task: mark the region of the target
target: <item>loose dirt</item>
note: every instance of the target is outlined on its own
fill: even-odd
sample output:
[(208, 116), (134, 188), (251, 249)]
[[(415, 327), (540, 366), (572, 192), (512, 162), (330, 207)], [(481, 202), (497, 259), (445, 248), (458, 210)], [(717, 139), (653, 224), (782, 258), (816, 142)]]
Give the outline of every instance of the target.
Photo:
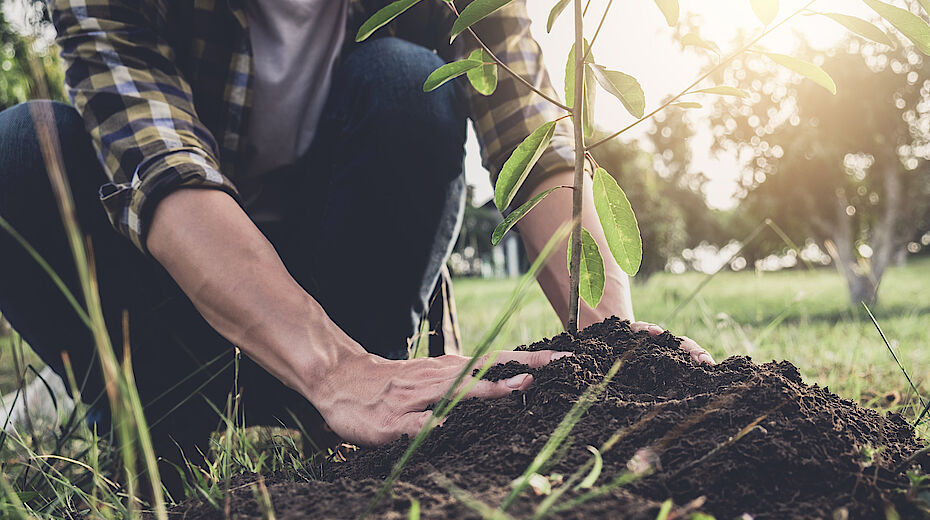
[[(655, 518), (663, 502), (671, 497), (675, 505), (669, 518), (689, 518), (696, 510), (725, 520), (747, 514), (756, 519), (807, 518), (883, 518), (891, 506), (904, 518), (923, 517), (909, 494), (908, 469), (930, 469), (930, 454), (904, 461), (924, 446), (896, 412), (884, 415), (802, 381), (797, 368), (787, 362), (755, 364), (747, 357), (734, 356), (713, 367), (695, 365), (678, 347), (679, 340), (667, 333), (655, 337), (630, 331), (627, 323), (612, 319), (585, 329), (577, 338), (566, 334), (522, 348), (570, 351), (575, 354), (533, 371), (536, 383), (526, 392), (496, 401), (462, 401), (443, 426), (432, 433), (409, 462), (389, 496), (375, 509), (374, 518), (407, 518), (413, 498), (420, 503), (423, 518), (481, 518), (476, 508), (498, 506), (512, 490), (512, 482), (528, 467), (568, 411), (589, 386), (599, 382), (619, 358), (621, 368), (576, 425), (566, 443), (507, 512), (517, 518), (530, 517), (545, 497), (545, 488), (562, 489), (574, 473), (594, 458), (588, 447), (601, 448), (611, 439), (613, 445), (602, 451), (603, 467), (593, 489), (568, 489), (556, 502), (556, 507), (595, 489), (602, 495), (554, 515), (559, 518)], [(353, 518), (363, 511), (410, 442), (406, 437), (383, 447), (348, 453), (346, 462), (327, 462), (322, 482), (300, 483), (269, 479), (265, 482), (276, 518)], [(266, 518), (257, 483), (244, 477), (233, 483), (228, 507), (235, 518)], [(225, 513), (203, 502), (190, 501), (173, 510), (185, 519), (223, 518)], [(529, 370), (514, 363), (492, 368), (485, 377), (496, 380)], [(630, 481), (625, 486), (608, 488), (618, 475)]]

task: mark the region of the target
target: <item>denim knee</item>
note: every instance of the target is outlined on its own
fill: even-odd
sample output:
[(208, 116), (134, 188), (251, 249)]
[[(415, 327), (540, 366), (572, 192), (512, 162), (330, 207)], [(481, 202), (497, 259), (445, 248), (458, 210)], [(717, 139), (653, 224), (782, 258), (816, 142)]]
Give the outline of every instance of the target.
[(333, 88), (364, 88), (367, 116), (375, 119), (384, 126), (384, 132), (393, 132), (415, 138), (425, 146), (461, 146), (464, 141), (466, 113), (463, 96), (459, 86), (451, 82), (431, 92), (423, 92), (423, 85), (429, 74), (445, 63), (436, 53), (424, 47), (398, 38), (388, 37), (371, 40), (363, 44), (348, 55)]
[(58, 139), (57, 144), (60, 148), (66, 167), (89, 142), (82, 118), (74, 108), (64, 103), (43, 100), (22, 103), (0, 112), (0, 206), (5, 206), (13, 200), (22, 200), (39, 189), (47, 189), (46, 167), (37, 135), (32, 109), (44, 105), (50, 106)]

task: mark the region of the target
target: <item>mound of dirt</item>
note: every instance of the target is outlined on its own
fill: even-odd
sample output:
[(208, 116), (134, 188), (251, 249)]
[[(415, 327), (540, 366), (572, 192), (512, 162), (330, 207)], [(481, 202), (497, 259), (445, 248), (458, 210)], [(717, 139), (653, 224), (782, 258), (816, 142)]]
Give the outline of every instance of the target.
[[(453, 411), (444, 426), (433, 432), (411, 459), (391, 493), (374, 512), (377, 518), (406, 518), (413, 498), (419, 501), (424, 518), (481, 518), (474, 508), (499, 505), (586, 388), (601, 381), (618, 358), (621, 366), (603, 393), (599, 395), (529, 489), (507, 511), (515, 517), (530, 517), (545, 496), (546, 486), (556, 490), (593, 458), (588, 446), (602, 449), (603, 466), (594, 488), (601, 495), (557, 514), (559, 518), (655, 518), (663, 501), (672, 498), (676, 505), (669, 518), (687, 518), (695, 509), (724, 520), (746, 514), (754, 518), (884, 518), (887, 507), (894, 507), (903, 518), (920, 518), (920, 510), (909, 500), (906, 470), (919, 466), (930, 470), (930, 454), (907, 459), (923, 446), (899, 414), (883, 415), (832, 394), (825, 388), (803, 384), (797, 369), (788, 362), (755, 364), (747, 357), (732, 357), (713, 367), (695, 365), (678, 347), (679, 341), (668, 332), (656, 337), (630, 331), (627, 323), (612, 319), (588, 328), (576, 337), (566, 334), (522, 348), (531, 350), (552, 349), (575, 353), (534, 371), (513, 363), (492, 368), (485, 377), (496, 380), (530, 370), (536, 381), (527, 392), (492, 401), (465, 400)], [(406, 437), (383, 447), (350, 453), (346, 462), (326, 464), (323, 482), (299, 483), (269, 480), (266, 486), (277, 518), (354, 518), (365, 508), (410, 442)], [(231, 495), (230, 508), (237, 518), (264, 518), (258, 496), (247, 482)], [(223, 513), (204, 503), (189, 503), (181, 508), (186, 518), (221, 518)], [(558, 507), (592, 489), (568, 489), (556, 503)], [(629, 482), (613, 489), (608, 485), (620, 475)]]

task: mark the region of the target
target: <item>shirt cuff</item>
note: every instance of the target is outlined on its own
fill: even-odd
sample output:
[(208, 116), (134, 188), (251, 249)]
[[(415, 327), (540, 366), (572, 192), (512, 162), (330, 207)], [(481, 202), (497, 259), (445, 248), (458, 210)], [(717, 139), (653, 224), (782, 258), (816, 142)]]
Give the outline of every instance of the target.
[(238, 202), (239, 198), (235, 185), (226, 177), (220, 173), (214, 163), (200, 152), (193, 149), (181, 149), (157, 156), (140, 164), (134, 175), (131, 183), (108, 183), (101, 186), (99, 194), (102, 203), (114, 228), (129, 239), (143, 254), (149, 254), (145, 244), (151, 218), (158, 203), (169, 194), (181, 188), (193, 188), (216, 189), (227, 192)]

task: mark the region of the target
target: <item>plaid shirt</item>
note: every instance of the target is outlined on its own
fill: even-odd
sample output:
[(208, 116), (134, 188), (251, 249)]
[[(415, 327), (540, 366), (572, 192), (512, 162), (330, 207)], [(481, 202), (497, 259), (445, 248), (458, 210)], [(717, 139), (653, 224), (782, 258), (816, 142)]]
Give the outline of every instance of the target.
[[(252, 57), (246, 17), (240, 0), (48, 0), (66, 68), (66, 85), (73, 104), (83, 117), (110, 182), (101, 187), (100, 197), (114, 226), (144, 252), (148, 224), (157, 201), (179, 187), (218, 188), (238, 198), (235, 182), (243, 154), (251, 100)], [(563, 113), (502, 71), (496, 93), (486, 97), (468, 87), (468, 106), (482, 149), (483, 164), (494, 176), (518, 144), (539, 125), (559, 117)], [(543, 64), (539, 45), (531, 38), (524, 0), (516, 0), (475, 26), (478, 33), (499, 58), (539, 89), (555, 94)], [(447, 61), (461, 59), (479, 46), (467, 33), (450, 45), (448, 36), (454, 16), (441, 0), (423, 0), (374, 36), (392, 35), (431, 48)], [(573, 146), (570, 124), (564, 121), (531, 176), (533, 185), (550, 173), (572, 168)], [(352, 48), (357, 27), (388, 0), (351, 0), (344, 53)]]

